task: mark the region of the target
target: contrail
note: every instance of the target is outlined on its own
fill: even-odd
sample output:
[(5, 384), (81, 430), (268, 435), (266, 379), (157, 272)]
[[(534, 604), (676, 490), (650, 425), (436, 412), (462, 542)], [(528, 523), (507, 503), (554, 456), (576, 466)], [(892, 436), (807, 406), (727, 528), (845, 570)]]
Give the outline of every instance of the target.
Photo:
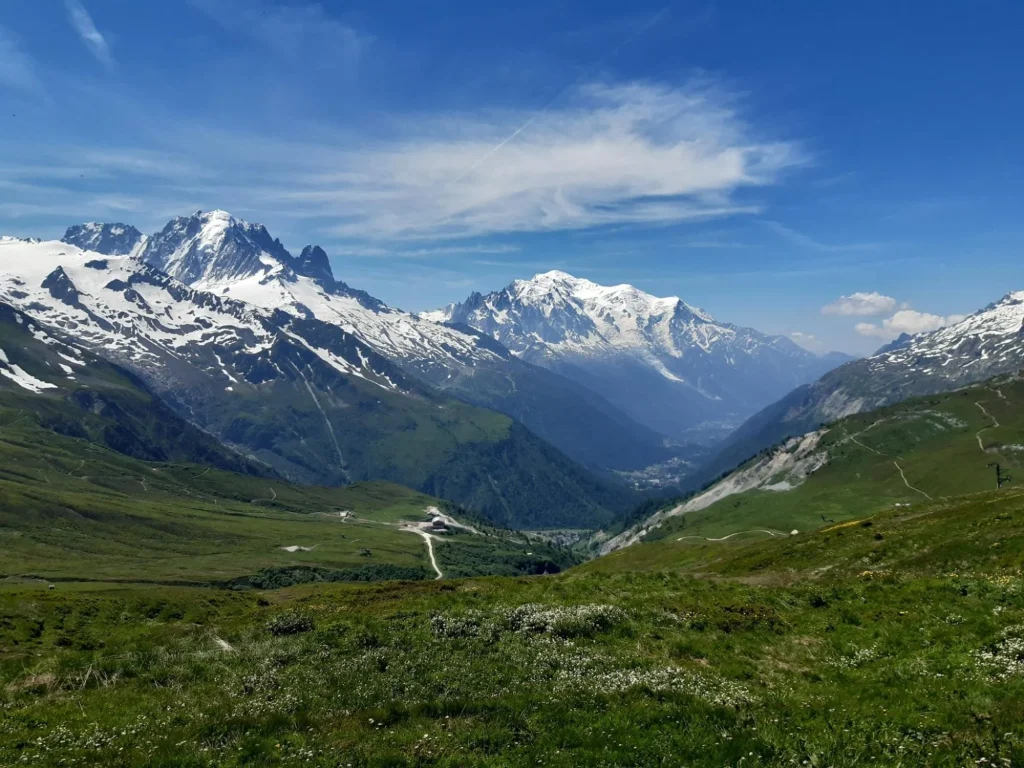
[(647, 32), (662, 20), (670, 11), (676, 0), (671, 0), (644, 24), (625, 37), (623, 40), (596, 62), (587, 68), (570, 83), (564, 87), (543, 105), (541, 109), (523, 123), (508, 136), (475, 161), (470, 167), (450, 183), (456, 184), (463, 180), (481, 165), (519, 135), (540, 117), (544, 115), (556, 101), (560, 100), (563, 95), (577, 85), (585, 78), (637, 38)]

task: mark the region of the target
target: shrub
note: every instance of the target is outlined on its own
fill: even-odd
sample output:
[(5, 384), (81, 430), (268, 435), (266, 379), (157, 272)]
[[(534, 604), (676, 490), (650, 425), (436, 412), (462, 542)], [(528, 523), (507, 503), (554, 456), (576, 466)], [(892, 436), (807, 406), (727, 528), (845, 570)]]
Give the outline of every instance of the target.
[(559, 607), (547, 607), (537, 604), (524, 604), (508, 611), (505, 618), (506, 626), (513, 631), (527, 633), (548, 633), (563, 637), (589, 636), (608, 629), (625, 620), (625, 613), (621, 608), (609, 605), (583, 605)]
[(272, 618), (267, 624), (267, 629), (270, 634), (276, 636), (282, 636), (298, 634), (312, 631), (314, 628), (314, 622), (310, 617), (295, 611), (288, 611)]

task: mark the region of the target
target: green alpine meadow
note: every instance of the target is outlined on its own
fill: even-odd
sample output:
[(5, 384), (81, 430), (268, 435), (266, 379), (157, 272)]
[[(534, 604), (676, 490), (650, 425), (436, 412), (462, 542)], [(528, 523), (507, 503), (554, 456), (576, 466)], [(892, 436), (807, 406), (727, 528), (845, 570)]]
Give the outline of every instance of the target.
[(441, 2), (345, 0), (41, 0), (0, 6), (0, 768), (1024, 768), (1024, 141), (1024, 3), (687, 3), (664, 0)]
[(991, 491), (873, 515), (785, 540), (697, 546), (674, 542), (646, 543), (550, 576), (464, 578), (239, 590), (130, 583), (47, 582), (9, 578), (3, 587), (1, 760), (6, 764), (158, 766), (335, 765), (834, 765), (1012, 765), (1024, 760), (1024, 581), (1022, 577), (1024, 494)]

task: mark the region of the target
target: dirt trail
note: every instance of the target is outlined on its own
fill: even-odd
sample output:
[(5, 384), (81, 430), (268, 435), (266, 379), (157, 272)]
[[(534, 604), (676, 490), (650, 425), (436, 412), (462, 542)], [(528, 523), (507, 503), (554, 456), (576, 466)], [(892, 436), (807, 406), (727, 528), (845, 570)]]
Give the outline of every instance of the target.
[(402, 530), (417, 534), (423, 538), (426, 543), (431, 564), (437, 575), (435, 580), (443, 579), (443, 574), (438, 565), (435, 557), (433, 545), (433, 536), (427, 532), (414, 527), (403, 527)]
[(682, 541), (688, 539), (697, 539), (712, 542), (719, 542), (728, 540), (735, 536), (748, 533), (765, 533), (772, 537), (786, 537), (787, 534), (772, 531), (765, 529), (753, 529), (751, 530), (735, 532), (719, 538), (711, 538), (695, 536), (685, 536), (677, 538), (676, 541)]
[(930, 500), (933, 500), (931, 496), (922, 490), (911, 485), (907, 479), (904, 473), (903, 469), (895, 459), (893, 462), (897, 468), (906, 486), (911, 489), (921, 494)]
[(990, 426), (983, 428), (976, 433), (976, 437), (979, 447), (983, 453), (992, 453), (996, 449), (987, 449), (985, 448), (981, 437), (982, 433), (990, 429), (996, 428), (1000, 426), (999, 422), (990, 414), (980, 402), (975, 402), (975, 405), (981, 410), (983, 414), (993, 422)]
[(850, 435), (850, 440), (860, 446), (876, 454), (882, 456), (886, 456), (883, 453), (863, 443), (859, 440), (854, 435)]

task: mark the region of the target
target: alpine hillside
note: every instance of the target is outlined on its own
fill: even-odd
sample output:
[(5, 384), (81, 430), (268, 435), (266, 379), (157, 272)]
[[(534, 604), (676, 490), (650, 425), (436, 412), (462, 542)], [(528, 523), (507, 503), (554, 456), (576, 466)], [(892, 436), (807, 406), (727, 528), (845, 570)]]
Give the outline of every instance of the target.
[(672, 438), (711, 440), (720, 436), (757, 410), (797, 386), (816, 378), (836, 364), (835, 357), (821, 358), (788, 339), (717, 321), (704, 311), (675, 297), (658, 298), (629, 285), (604, 286), (556, 270), (515, 282), (500, 291), (484, 295), (475, 292), (465, 301), (422, 316), (457, 327), (469, 325), (504, 345), (521, 359), (554, 371), (597, 392), (641, 424)]
[(1024, 426), (1024, 380), (1016, 373), (946, 392), (915, 397), (875, 410), (849, 415), (759, 454), (692, 497), (636, 518), (610, 538), (596, 537), (600, 552), (609, 552), (642, 540), (671, 539), (697, 546), (718, 545), (743, 539), (783, 538), (894, 508), (916, 507), (943, 499), (1002, 488), (1010, 481), (1015, 486), (1024, 453), (1019, 437)]
[[(407, 373), (342, 327), (321, 321), (308, 312), (261, 308), (219, 292), (191, 288), (134, 256), (103, 255), (68, 244), (4, 238), (0, 240), (0, 298), (41, 338), (76, 347), (127, 369), (174, 412), (227, 445), (293, 481), (329, 485), (372, 479), (400, 483), (456, 502), (504, 524), (525, 527), (593, 525), (631, 502), (627, 489), (600, 480), (508, 417), (454, 400)], [(52, 381), (32, 375), (18, 380), (27, 392)], [(291, 265), (274, 267), (293, 276)]]
[[(280, 586), (309, 581), (363, 581), (385, 579), (431, 579), (478, 574), (551, 573), (573, 562), (569, 553), (520, 534), (496, 528), (450, 503), (386, 482), (355, 483), (339, 489), (288, 484), (270, 468), (235, 453), (170, 410), (133, 375), (78, 346), (58, 341), (17, 310), (0, 304), (0, 536), (0, 574), (12, 578), (227, 586), (233, 589)], [(440, 516), (444, 526), (431, 525)]]
[[(568, 379), (526, 363), (472, 329), (444, 327), (389, 306), (335, 278), (326, 252), (318, 246), (306, 246), (296, 258), (260, 224), (251, 224), (220, 210), (176, 218), (141, 244), (138, 255), (145, 263), (193, 288), (258, 307), (338, 327), (411, 376), (468, 403), (505, 413), (579, 462), (596, 470), (634, 470), (681, 457), (690, 459), (700, 454), (695, 448), (670, 444), (663, 435), (638, 423), (596, 393)], [(122, 230), (125, 225), (101, 225), (108, 231)], [(127, 252), (120, 248), (102, 252), (112, 256)]]
[(1001, 374), (1016, 372), (1024, 366), (1024, 291), (1015, 291), (959, 322), (938, 330), (911, 336), (905, 335), (880, 350), (873, 356), (848, 363), (826, 374), (816, 382), (799, 387), (752, 417), (729, 437), (706, 470), (712, 475), (731, 468), (761, 450), (845, 416), (874, 409), (912, 396), (946, 391)]

